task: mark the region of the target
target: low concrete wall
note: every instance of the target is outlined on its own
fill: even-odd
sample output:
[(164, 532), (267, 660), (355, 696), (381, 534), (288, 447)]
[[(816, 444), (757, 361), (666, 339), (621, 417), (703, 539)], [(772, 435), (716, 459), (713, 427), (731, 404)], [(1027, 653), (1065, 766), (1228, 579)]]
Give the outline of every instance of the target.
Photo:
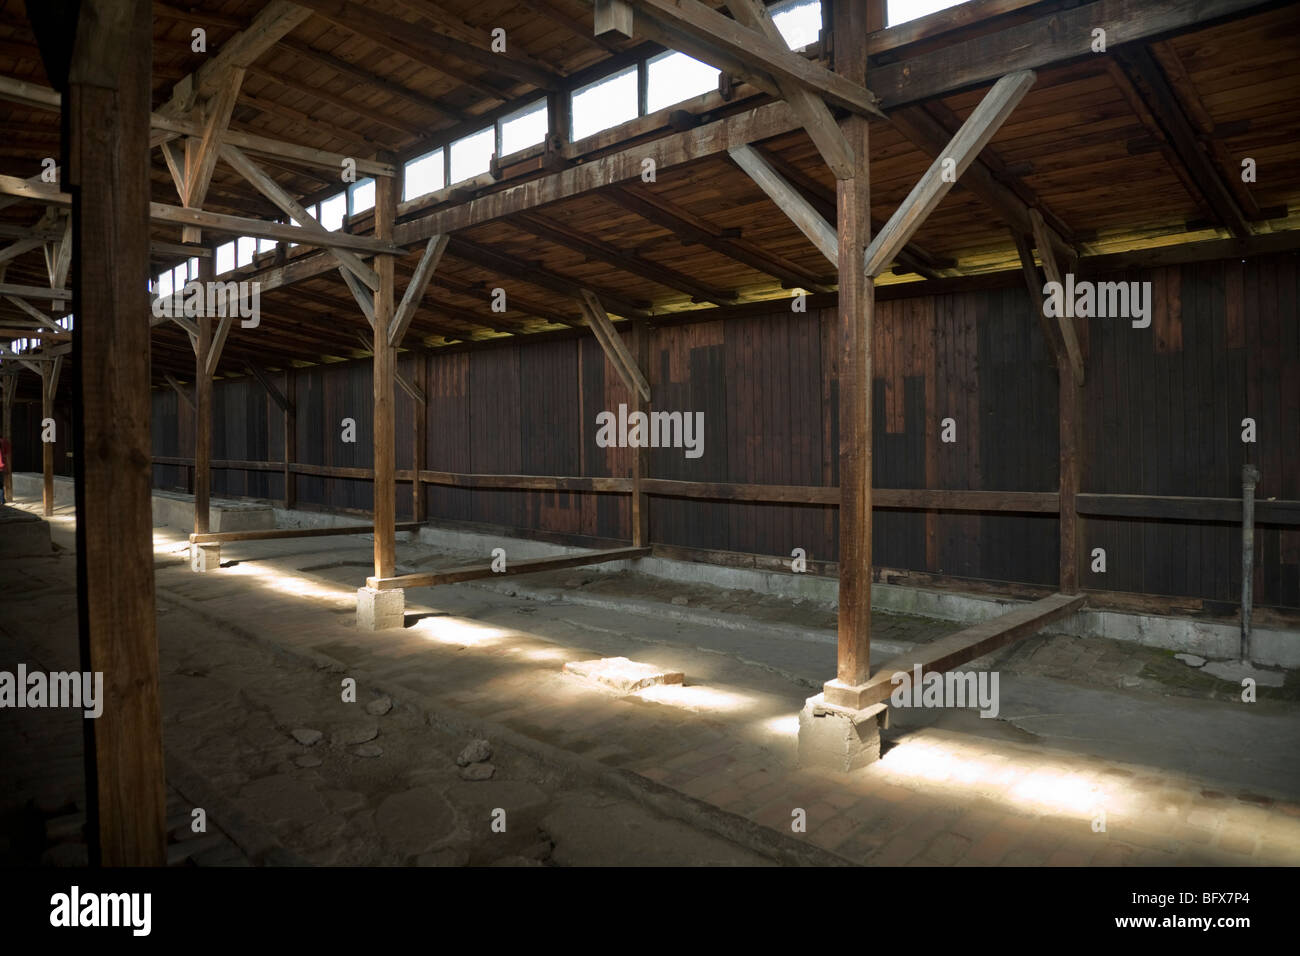
[[(1240, 650), (1238, 624), (1087, 608), (1048, 627), (1049, 633), (1110, 638), (1218, 659), (1234, 659)], [(726, 567), (651, 557), (639, 560), (610, 562), (585, 569), (597, 573), (636, 572), (684, 584), (703, 584), (780, 596), (834, 607), (838, 599), (838, 581), (822, 576)], [(1001, 615), (1023, 602), (987, 595), (878, 583), (872, 585), (872, 604), (879, 610), (971, 624)], [(272, 528), (338, 527), (366, 522), (361, 516), (279, 509), (266, 502), (212, 499), (212, 531)], [(418, 533), (419, 543), (487, 561), (495, 547), (503, 547), (511, 561), (581, 553), (588, 549), (488, 533), (424, 526)], [(1252, 633), (1252, 653), (1257, 664), (1300, 669), (1300, 631), (1256, 626)], [(155, 490), (153, 497), (155, 523), (185, 529), (193, 526), (193, 496)], [(40, 474), (14, 473), (15, 496), (40, 501), (42, 483)], [(55, 477), (55, 505), (74, 504), (72, 479)], [(402, 532), (397, 539), (409, 541), (410, 533)]]
[[(211, 532), (271, 529), (276, 527), (274, 508), (268, 503), (259, 501), (242, 501), (212, 497), (209, 504), (209, 523)], [(163, 525), (185, 530), (192, 530), (194, 521), (194, 500), (192, 495), (174, 492), (154, 491), (152, 499), (153, 520), (155, 525)]]
[[(1186, 618), (1087, 608), (1046, 628), (1048, 633), (1085, 637), (1096, 636), (1221, 659), (1233, 659), (1239, 652), (1239, 625)], [(621, 561), (591, 566), (583, 571), (608, 574), (628, 570), (685, 584), (703, 584), (801, 599), (834, 608), (838, 599), (838, 581), (829, 577), (728, 567), (651, 557), (635, 561)], [(872, 583), (872, 604), (875, 609), (971, 624), (1002, 615), (1024, 602), (994, 596), (880, 583)], [(420, 543), (488, 560), (494, 547), (504, 547), (510, 560), (519, 560), (577, 553), (590, 550), (479, 532), (424, 527), (419, 532)], [(1257, 664), (1300, 669), (1300, 631), (1255, 627), (1252, 632), (1252, 653)]]
[[(274, 510), (269, 503), (258, 501), (241, 501), (214, 497), (210, 502), (210, 528), (212, 532), (226, 531), (268, 529), (276, 527)], [(165, 526), (192, 531), (194, 518), (193, 496), (181, 493), (155, 490), (152, 494), (152, 519), (155, 526)], [(15, 498), (40, 501), (43, 493), (43, 476), (35, 473), (13, 473), (13, 485)], [(55, 507), (75, 507), (75, 486), (73, 478), (54, 476)]]
[[(43, 475), (35, 473), (22, 473), (14, 472), (13, 477), (13, 491), (16, 498), (26, 498), (41, 501), (43, 493)], [(54, 480), (54, 503), (56, 507), (75, 505), (75, 486), (72, 478), (55, 475)]]

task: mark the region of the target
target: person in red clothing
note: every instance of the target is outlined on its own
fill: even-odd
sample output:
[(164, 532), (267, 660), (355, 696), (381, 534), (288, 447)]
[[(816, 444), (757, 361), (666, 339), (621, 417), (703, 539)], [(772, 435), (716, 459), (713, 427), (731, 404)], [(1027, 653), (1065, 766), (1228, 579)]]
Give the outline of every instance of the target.
[(11, 466), (11, 459), (12, 455), (10, 439), (5, 436), (0, 436), (0, 505), (5, 505), (4, 488), (6, 483), (4, 479)]

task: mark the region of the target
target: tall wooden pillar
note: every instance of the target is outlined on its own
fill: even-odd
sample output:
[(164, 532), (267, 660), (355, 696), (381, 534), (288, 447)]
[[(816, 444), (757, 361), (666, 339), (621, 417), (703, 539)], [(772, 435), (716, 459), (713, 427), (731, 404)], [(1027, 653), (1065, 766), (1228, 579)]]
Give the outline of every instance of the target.
[(1080, 489), (1083, 389), (1077, 385), (1071, 372), (1068, 356), (1062, 354), (1057, 356), (1059, 409), (1059, 521), (1060, 549), (1059, 592), (1073, 595), (1079, 591), (1079, 519), (1076, 506), (1076, 496)]
[(412, 494), (412, 520), (422, 523), (425, 519), (425, 491), (419, 473), (426, 468), (427, 456), (427, 424), (429, 388), (428, 383), (428, 356), (423, 350), (417, 350), (415, 356), (414, 384), (418, 392), (424, 396), (424, 402), (416, 399), (413, 418), (414, 424), (414, 437), (412, 464), (413, 471)]
[(41, 363), (41, 420), (43, 488), (43, 514), (47, 517), (52, 516), (54, 508), (54, 478), (53, 473), (54, 451), (54, 442), (44, 440), (45, 422), (53, 418), (54, 367), (52, 362), (46, 361)]
[(12, 504), (13, 500), (12, 471), (13, 471), (12, 452), (13, 442), (12, 419), (13, 403), (17, 381), (16, 375), (10, 374), (3, 377), (2, 394), (3, 410), (0, 419), (0, 436), (9, 440), (11, 449), (10, 455), (6, 456), (3, 471), (3, 489), (5, 502)]
[[(207, 534), (210, 529), (210, 496), (213, 411), (213, 381), (207, 370), (208, 358), (213, 345), (213, 317), (201, 314), (197, 319), (199, 329), (195, 359), (195, 399), (194, 458), (195, 462), (194, 481), (194, 534)], [(199, 257), (199, 280), (206, 282), (213, 278), (214, 263), (212, 257)]]
[(284, 492), (286, 509), (296, 509), (296, 477), (292, 469), (296, 454), (296, 368), (290, 365), (286, 370), (285, 384), (287, 403), (284, 413)]
[(73, 457), (77, 475), (78, 614), (83, 669), (103, 674), (103, 714), (86, 720), (87, 832), (92, 865), (165, 865), (165, 794), (155, 615), (151, 500), (150, 377), (150, 334), (148, 314), (152, 7), (144, 0), (81, 0), (63, 103), (65, 161), (74, 220), (73, 283), (77, 319), (73, 330), (76, 402)]
[[(650, 476), (650, 453), (647, 447), (633, 449), (633, 478), (634, 484), (631, 507), (632, 542), (634, 547), (648, 547), (650, 540), (649, 501), (642, 489), (642, 482)], [(632, 353), (638, 366), (649, 378), (650, 372), (648, 363), (650, 331), (647, 320), (636, 320), (633, 329)], [(639, 391), (633, 390), (634, 409), (647, 414), (650, 410), (650, 403), (642, 397)]]
[[(838, 329), (842, 352), (839, 386), (839, 484), (841, 489), (839, 574), (838, 647), (836, 680), (825, 685), (826, 702), (856, 708), (861, 704), (851, 689), (865, 683), (869, 677), (871, 621), (872, 473), (872, 345), (874, 282), (866, 276), (864, 254), (870, 240), (868, 125), (865, 118), (853, 114), (840, 125), (854, 153), (853, 176), (837, 180), (838, 284)], [(833, 10), (835, 71), (865, 85), (868, 4), (840, 1)]]
[[(389, 329), (394, 315), (394, 258), (390, 255), (377, 255), (373, 262), (380, 284), (374, 294), (373, 392), (374, 494), (374, 560), (376, 577), (392, 577), (395, 565), (395, 464), (394, 381), (395, 350), (388, 342)], [(392, 239), (396, 210), (396, 184), (393, 177), (376, 177), (375, 238)]]

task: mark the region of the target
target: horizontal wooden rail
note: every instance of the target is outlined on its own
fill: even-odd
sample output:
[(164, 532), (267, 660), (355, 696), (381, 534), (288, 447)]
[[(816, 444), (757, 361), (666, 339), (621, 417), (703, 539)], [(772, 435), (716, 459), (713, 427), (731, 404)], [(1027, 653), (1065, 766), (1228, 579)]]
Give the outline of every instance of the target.
[(871, 676), (858, 697), (858, 706), (863, 708), (888, 700), (896, 686), (893, 681), (894, 675), (901, 672), (912, 678), (915, 665), (920, 664), (922, 674), (947, 671), (1036, 632), (1048, 624), (1078, 610), (1086, 601), (1086, 595), (1066, 595), (1058, 593), (1013, 610), (1008, 613), (919, 646), (907, 654), (890, 660)]
[[(1076, 495), (1076, 507), (1080, 514), (1107, 517), (1127, 517), (1160, 520), (1178, 520), (1240, 524), (1242, 520), (1242, 500), (1238, 498), (1188, 497), (1139, 495), (1095, 494)], [(1300, 527), (1300, 500), (1267, 500), (1255, 499), (1255, 523)]]
[[(1059, 495), (1055, 492), (1008, 492), (972, 490), (872, 488), (872, 507), (883, 508), (965, 511), (994, 511), (1056, 514), (1059, 509)], [(656, 496), (721, 500), (838, 506), (840, 497), (839, 487), (829, 486), (779, 485), (695, 482), (660, 479), (644, 479), (641, 486), (645, 493)]]
[(490, 564), (467, 566), (440, 571), (417, 573), (384, 578), (367, 577), (367, 586), (380, 590), (416, 587), (429, 587), (497, 576), (515, 575), (645, 557), (650, 554), (650, 548), (633, 548), (629, 547), (511, 563), (507, 563), (504, 571), (493, 571)]
[(644, 493), (664, 497), (778, 503), (824, 505), (838, 505), (840, 497), (839, 487), (829, 486), (777, 485), (718, 482), (703, 482), (648, 478), (642, 480), (641, 486)]
[(579, 477), (516, 475), (473, 474), (420, 470), (421, 483), (455, 487), (555, 491), (575, 491), (621, 493), (631, 493), (634, 489), (634, 481), (630, 478), (608, 477)]
[[(191, 544), (205, 544), (335, 536), (373, 533), (374, 529), (372, 524), (324, 528), (272, 529), (245, 530), (197, 534), (191, 533), (188, 538)], [(416, 531), (422, 526), (419, 522), (396, 523), (395, 531)]]
[[(873, 508), (883, 509), (1056, 514), (1060, 510), (1057, 492), (872, 488)], [(1240, 498), (1193, 497), (1080, 493), (1075, 497), (1078, 513), (1096, 517), (1128, 517), (1162, 521), (1241, 522)], [(839, 506), (840, 488), (828, 486), (689, 481), (649, 478), (641, 480), (641, 492), (652, 496), (689, 499), (826, 506)], [(630, 494), (637, 488), (633, 478), (462, 473), (421, 469), (418, 474), (423, 484), (456, 488)], [(1300, 526), (1300, 500), (1256, 500), (1256, 523), (1267, 525)], [(373, 469), (292, 463), (287, 466), (293, 474), (355, 480), (373, 480)], [(212, 468), (280, 472), (286, 468), (284, 462), (213, 460)], [(153, 455), (154, 465), (193, 466), (193, 458)], [(409, 469), (400, 469), (394, 474), (399, 482), (413, 482), (416, 473)]]

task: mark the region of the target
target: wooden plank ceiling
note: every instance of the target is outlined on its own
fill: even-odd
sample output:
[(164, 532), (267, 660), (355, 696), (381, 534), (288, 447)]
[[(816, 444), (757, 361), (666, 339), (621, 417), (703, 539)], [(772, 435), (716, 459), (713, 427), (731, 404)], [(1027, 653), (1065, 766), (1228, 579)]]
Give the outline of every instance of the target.
[[(723, 154), (663, 172), (655, 183), (613, 186), (459, 232), (453, 238), (411, 327), (406, 343), (442, 344), (582, 324), (572, 288), (594, 289), (616, 317), (637, 310), (652, 314), (788, 295), (790, 288), (833, 288), (836, 271), (744, 173)], [(592, 37), (590, 5), (579, 0), (372, 0), (366, 3), (302, 0), (313, 14), (248, 69), (229, 127), (348, 155), (408, 158), (444, 142), (450, 130), (472, 133), (504, 109), (626, 55), (636, 41)], [(1041, 70), (1033, 88), (980, 156), (996, 178), (1086, 253), (1122, 251), (1147, 244), (1231, 234), (1190, 164), (1177, 153), (1169, 118), (1154, 110), (1140, 61), (1104, 54)], [(1197, 140), (1256, 234), (1294, 227), (1300, 180), (1294, 145), (1300, 141), (1300, 19), (1285, 5), (1149, 45), (1148, 50)], [(316, 278), (263, 295), (259, 333), (229, 338), (218, 373), (242, 376), (250, 359), (272, 367), (363, 355), (357, 336), (367, 325), (336, 270)], [(1016, 268), (1016, 250), (1007, 226), (970, 190), (959, 184), (915, 236), (912, 251), (934, 277)], [(203, 26), (211, 52), (252, 22), (267, 0), (154, 3), (154, 104), (167, 103), (177, 81), (198, 69), (212, 55), (191, 50), (191, 30)], [(878, 228), (927, 168), (931, 159), (886, 121), (871, 122), (872, 214)], [(0, 173), (28, 179), (59, 151), (59, 114), (0, 102)], [(807, 135), (799, 131), (759, 144), (764, 156), (834, 222), (834, 180)], [(0, 2), (0, 75), (49, 86), (21, 0)], [(225, 163), (218, 162), (204, 209), (277, 220), (282, 214)], [(1060, 0), (1004, 5), (1010, 13), (937, 37), (879, 50), (874, 61), (882, 65), (1053, 10)], [(194, 356), (184, 330), (168, 322), (153, 330), (154, 375), (192, 378)], [(339, 190), (330, 172), (262, 159), (262, 165), (293, 195), (311, 203)], [(929, 119), (952, 132), (984, 94), (980, 88), (924, 103)], [(9, 261), (6, 282), (42, 286), (49, 284), (42, 250), (37, 247)], [(176, 205), (178, 197), (160, 150), (153, 151), (153, 199)], [(43, 212), (39, 206), (17, 202), (0, 211), (4, 227), (32, 226)], [(259, 257), (244, 273), (313, 251), (280, 247)], [(487, 53), (490, 29), (507, 30), (508, 55)], [(397, 265), (399, 294), (419, 259), (415, 250)], [(1258, 182), (1242, 184), (1239, 165), (1245, 156), (1257, 160)], [(507, 288), (509, 311), (492, 313), (489, 300), (494, 287)], [(180, 241), (180, 230), (156, 224), (154, 240)], [(742, 107), (715, 99), (711, 118)], [(370, 231), (367, 215), (350, 222), (352, 232)], [(0, 326), (18, 310), (0, 302)], [(159, 271), (180, 261), (163, 255), (154, 265)]]

